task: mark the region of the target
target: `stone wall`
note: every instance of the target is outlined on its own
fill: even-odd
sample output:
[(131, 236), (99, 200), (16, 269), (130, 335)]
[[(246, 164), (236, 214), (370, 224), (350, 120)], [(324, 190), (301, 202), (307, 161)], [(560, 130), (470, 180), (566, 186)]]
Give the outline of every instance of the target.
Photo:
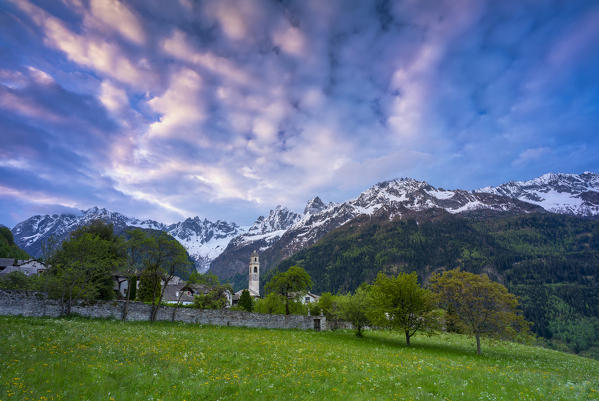
[[(204, 310), (188, 308), (178, 308), (174, 317), (175, 321), (190, 323), (229, 326), (315, 330), (313, 329), (327, 330), (326, 318), (322, 316), (288, 315), (275, 315), (252, 313), (225, 309), (221, 310)], [(43, 294), (37, 293), (0, 290), (0, 315), (17, 315), (39, 317), (58, 317), (62, 314), (59, 300), (45, 300)], [(97, 318), (112, 318), (120, 320), (122, 316), (124, 301), (97, 301), (91, 304), (78, 303), (72, 306), (71, 312), (81, 316)], [(130, 302), (128, 308), (127, 321), (149, 321), (152, 306), (137, 302)], [(157, 320), (173, 321), (173, 311), (177, 308), (169, 307), (161, 307), (157, 316)]]

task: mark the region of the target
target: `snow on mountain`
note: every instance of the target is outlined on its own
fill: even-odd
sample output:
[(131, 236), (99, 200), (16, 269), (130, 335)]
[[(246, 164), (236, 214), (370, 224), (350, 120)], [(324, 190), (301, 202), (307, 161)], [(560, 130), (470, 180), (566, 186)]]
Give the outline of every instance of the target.
[(130, 226), (165, 231), (177, 239), (183, 245), (194, 260), (199, 271), (205, 272), (209, 267), (222, 278), (245, 270), (250, 251), (259, 250), (266, 253), (265, 263), (273, 264), (315, 242), (328, 232), (361, 215), (371, 215), (383, 213), (391, 219), (415, 211), (437, 208), (443, 209), (452, 214), (485, 210), (518, 213), (526, 213), (545, 209), (552, 212), (586, 216), (599, 216), (599, 174), (586, 172), (582, 174), (546, 174), (533, 180), (511, 182), (495, 187), (486, 187), (476, 191), (450, 190), (434, 187), (423, 181), (405, 178), (381, 182), (369, 188), (353, 199), (340, 203), (325, 203), (317, 196), (306, 204), (302, 215), (279, 205), (265, 217), (261, 215), (251, 227), (241, 227), (234, 223), (195, 218), (189, 218), (176, 224), (168, 225), (152, 220), (140, 220), (95, 207), (82, 212), (78, 215), (55, 215), (35, 216), (16, 225), (12, 231), (18, 245), (35, 257), (41, 256), (41, 243), (52, 235), (59, 241), (64, 240), (71, 231), (96, 219), (101, 219), (112, 223), (119, 232)]
[(209, 268), (210, 262), (224, 250), (231, 239), (245, 232), (247, 228), (240, 227), (234, 223), (229, 223), (221, 221), (213, 222), (206, 219), (202, 220), (197, 217), (188, 219), (168, 226), (162, 223), (151, 220), (141, 220), (125, 216), (119, 213), (94, 207), (84, 211), (79, 215), (72, 215), (68, 214), (56, 215), (33, 216), (27, 220), (16, 225), (12, 230), (17, 245), (35, 257), (42, 257), (42, 242), (53, 236), (59, 243), (66, 239), (71, 232), (98, 219), (113, 224), (116, 232), (121, 232), (128, 227), (135, 227), (165, 231), (176, 239), (185, 247), (191, 258), (195, 261), (196, 269), (203, 273)]
[(327, 208), (327, 207), (332, 205), (332, 203), (331, 202), (328, 206), (324, 204), (324, 203), (318, 196), (309, 201), (304, 209), (304, 215), (311, 214), (316, 214)]
[(514, 181), (495, 187), (485, 187), (478, 191), (506, 196), (541, 206), (546, 210), (556, 213), (584, 216), (594, 216), (599, 215), (599, 174), (590, 172), (579, 174), (549, 173), (528, 181)]
[(232, 245), (237, 246), (245, 245), (260, 241), (270, 244), (277, 240), (292, 226), (301, 219), (301, 215), (298, 214), (285, 207), (279, 205), (272, 209), (267, 217), (260, 216), (248, 230), (232, 241)]
[(425, 182), (406, 178), (377, 183), (354, 199), (341, 203), (325, 203), (317, 197), (309, 201), (302, 216), (292, 213), (286, 214), (292, 217), (285, 219), (286, 225), (268, 225), (266, 230), (261, 230), (265, 223), (281, 213), (280, 207), (272, 211), (267, 219), (259, 218), (248, 232), (232, 240), (225, 251), (211, 263), (211, 271), (226, 279), (242, 273), (250, 253), (254, 250), (259, 250), (264, 256), (261, 260), (266, 271), (281, 260), (314, 243), (327, 233), (361, 215), (373, 215), (377, 213), (385, 213), (390, 218), (398, 217), (411, 211), (418, 211), (434, 208), (440, 208), (452, 213), (458, 213), (481, 210), (523, 213), (541, 210), (539, 207), (500, 195), (459, 190), (447, 190), (433, 187)]
[(240, 227), (234, 223), (230, 223), (218, 220), (216, 222), (212, 222), (206, 219), (202, 220), (198, 217), (193, 218), (189, 218), (181, 222), (168, 226), (165, 231), (179, 241), (186, 249), (196, 263), (196, 268), (200, 273), (204, 273), (208, 270), (213, 259), (222, 253), (227, 246), (231, 239), (245, 232), (248, 228)]
[(432, 208), (439, 208), (453, 214), (479, 210), (486, 210), (524, 213), (536, 210), (534, 206), (500, 195), (460, 190), (447, 190), (434, 187), (425, 182), (407, 178), (401, 178), (376, 184), (360, 194), (357, 198), (338, 204), (330, 204), (316, 213), (307, 213), (284, 235), (290, 238), (285, 255), (291, 254), (313, 243), (329, 231), (344, 224), (361, 215), (371, 215), (381, 212), (388, 213), (390, 218), (398, 217), (409, 211), (420, 211)]

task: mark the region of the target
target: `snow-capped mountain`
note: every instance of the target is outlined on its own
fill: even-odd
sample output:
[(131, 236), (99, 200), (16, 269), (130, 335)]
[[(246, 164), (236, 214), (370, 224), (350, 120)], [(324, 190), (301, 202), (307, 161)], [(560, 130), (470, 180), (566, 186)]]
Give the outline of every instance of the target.
[(443, 209), (452, 214), (483, 210), (488, 210), (502, 212), (525, 213), (541, 210), (533, 205), (505, 196), (461, 190), (445, 190), (441, 188), (436, 188), (423, 181), (419, 181), (409, 178), (402, 178), (376, 184), (362, 193), (357, 198), (338, 204), (330, 204), (316, 213), (306, 213), (300, 221), (290, 228), (282, 240), (289, 238), (286, 246), (285, 257), (315, 242), (326, 233), (361, 215), (372, 215), (378, 213), (385, 213), (391, 218), (399, 217), (410, 211), (420, 211), (433, 208)]
[(205, 272), (209, 267), (211, 261), (225, 249), (231, 239), (243, 233), (245, 229), (235, 224), (221, 221), (212, 222), (206, 219), (190, 218), (178, 223), (168, 225), (152, 220), (141, 220), (125, 216), (119, 213), (94, 207), (84, 211), (79, 215), (62, 214), (58, 215), (36, 215), (16, 225), (12, 230), (17, 245), (35, 257), (42, 257), (42, 243), (53, 236), (60, 243), (74, 230), (98, 219), (114, 224), (115, 232), (119, 233), (129, 227), (137, 227), (165, 231), (179, 241), (187, 250), (191, 258), (195, 261), (196, 269), (201, 272)]
[(278, 240), (288, 229), (301, 219), (302, 216), (285, 207), (279, 205), (274, 209), (272, 209), (267, 217), (260, 216), (246, 232), (233, 239), (233, 246), (242, 246), (259, 242), (263, 243), (262, 248), (271, 244)]
[[(291, 223), (286, 230), (278, 230), (262, 236), (249, 235), (252, 230), (232, 240), (225, 251), (211, 263), (211, 271), (223, 278), (229, 278), (244, 271), (251, 251), (258, 249), (261, 253), (261, 264), (266, 271), (281, 260), (314, 243), (327, 233), (362, 215), (386, 214), (390, 218), (399, 217), (411, 211), (420, 211), (433, 208), (439, 208), (455, 214), (480, 210), (519, 213), (525, 213), (542, 210), (540, 207), (501, 195), (460, 190), (446, 190), (434, 187), (425, 182), (407, 178), (401, 178), (376, 184), (362, 193), (358, 197), (342, 203), (325, 203), (317, 197), (309, 201), (304, 210), (304, 215), (285, 220)], [(269, 214), (269, 219), (276, 214), (277, 208)], [(261, 222), (260, 218), (255, 225)]]
[(556, 213), (584, 216), (592, 216), (599, 215), (599, 174), (588, 172), (580, 174), (549, 173), (528, 181), (514, 181), (495, 187), (485, 187), (478, 191), (512, 197), (527, 202), (538, 205), (549, 211)]
[(359, 216), (384, 216), (390, 219), (433, 208), (442, 209), (450, 213), (493, 212), (506, 212), (516, 214), (547, 210), (551, 212), (587, 216), (599, 216), (599, 174), (586, 172), (582, 174), (546, 174), (530, 181), (506, 183), (497, 187), (486, 187), (476, 191), (450, 190), (434, 187), (423, 181), (405, 178), (381, 182), (371, 187), (353, 199), (339, 203), (325, 203), (318, 197), (311, 199), (300, 214), (279, 205), (266, 216), (260, 216), (250, 227), (241, 227), (236, 224), (220, 221), (212, 222), (206, 219), (190, 218), (176, 224), (168, 225), (152, 220), (140, 220), (95, 207), (82, 212), (78, 215), (55, 215), (35, 216), (15, 226), (12, 231), (17, 244), (33, 256), (42, 256), (41, 242), (53, 235), (60, 242), (72, 231), (96, 219), (101, 219), (112, 223), (118, 232), (128, 227), (138, 227), (165, 231), (177, 239), (195, 260), (199, 271), (204, 272), (209, 268), (222, 278), (226, 279), (245, 272), (250, 253), (254, 250), (261, 251), (261, 261), (265, 270), (275, 266), (279, 261), (314, 243), (327, 233)]
[[(302, 216), (282, 206), (278, 206), (271, 211), (267, 217), (260, 216), (248, 230), (230, 241), (224, 251), (211, 262), (210, 267), (213, 272), (217, 272), (220, 277), (227, 278), (231, 277), (238, 273), (245, 272), (250, 253), (255, 250), (262, 252), (270, 248), (279, 241), (282, 235), (286, 232), (295, 224), (301, 220)], [(265, 259), (261, 257), (261, 263), (264, 263)], [(214, 268), (215, 265), (220, 267)]]
[(230, 223), (218, 220), (216, 222), (212, 222), (206, 219), (202, 220), (198, 217), (192, 218), (188, 218), (181, 222), (168, 226), (165, 231), (179, 241), (186, 249), (196, 263), (196, 268), (199, 272), (204, 273), (208, 270), (213, 259), (223, 252), (232, 238), (236, 237), (245, 231), (245, 228), (239, 226), (234, 223)]
[(60, 242), (67, 238), (70, 233), (76, 229), (98, 219), (112, 223), (117, 231), (121, 231), (128, 225), (135, 223), (140, 226), (154, 227), (160, 224), (150, 220), (143, 222), (133, 219), (128, 218), (123, 215), (96, 207), (83, 211), (79, 215), (72, 214), (36, 215), (18, 224), (11, 230), (18, 246), (26, 251), (33, 257), (42, 257), (42, 246), (43, 242), (51, 237)]

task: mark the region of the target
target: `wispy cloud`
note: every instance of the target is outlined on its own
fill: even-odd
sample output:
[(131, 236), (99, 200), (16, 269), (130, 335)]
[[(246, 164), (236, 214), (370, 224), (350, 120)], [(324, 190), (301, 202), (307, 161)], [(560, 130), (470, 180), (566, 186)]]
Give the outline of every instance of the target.
[(26, 211), (87, 207), (98, 204), (134, 215), (171, 221), (192, 214), (246, 223), (278, 203), (297, 208), (317, 193), (336, 201), (348, 198), (376, 181), (409, 175), (440, 186), (473, 188), (533, 176), (551, 170), (598, 170), (597, 151), (599, 42), (597, 32), (599, 9), (590, 1), (526, 4), (516, 1), (327, 1), (253, 2), (235, 1), (193, 2), (185, 0), (170, 3), (116, 0), (66, 1), (51, 4), (11, 0), (1, 12), (2, 56), (0, 60), (0, 184), (4, 191), (0, 221), (10, 225)]

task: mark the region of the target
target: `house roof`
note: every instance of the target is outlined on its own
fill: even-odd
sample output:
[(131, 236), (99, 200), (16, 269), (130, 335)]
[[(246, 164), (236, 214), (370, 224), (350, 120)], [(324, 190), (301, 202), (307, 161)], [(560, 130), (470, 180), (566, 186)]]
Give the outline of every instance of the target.
[(19, 271), (27, 275), (37, 274), (42, 271), (46, 270), (48, 268), (45, 264), (34, 259), (22, 260), (17, 260), (15, 265), (15, 259), (9, 258), (0, 258), (0, 274), (8, 274), (17, 271)]
[(309, 292), (292, 292), (288, 294), (290, 298), (295, 298), (309, 296), (312, 298), (316, 299), (316, 300), (320, 298), (320, 296), (316, 294)]
[[(202, 284), (188, 284), (182, 281), (175, 283), (170, 283), (166, 286), (163, 299), (167, 302), (175, 302), (179, 300), (179, 295), (181, 295), (181, 302), (193, 302), (195, 295), (206, 294), (211, 291), (214, 287)], [(184, 293), (183, 295), (179, 294), (183, 291)], [(186, 293), (188, 292), (192, 293), (189, 295)]]
[[(15, 259), (16, 258), (0, 258), (0, 267), (5, 267), (14, 265)], [(19, 262), (18, 260), (17, 263)]]
[(260, 295), (254, 291), (250, 289), (242, 289), (233, 294), (233, 300), (239, 300), (243, 291), (246, 290), (248, 290), (250, 294), (251, 297), (258, 298), (260, 297)]

